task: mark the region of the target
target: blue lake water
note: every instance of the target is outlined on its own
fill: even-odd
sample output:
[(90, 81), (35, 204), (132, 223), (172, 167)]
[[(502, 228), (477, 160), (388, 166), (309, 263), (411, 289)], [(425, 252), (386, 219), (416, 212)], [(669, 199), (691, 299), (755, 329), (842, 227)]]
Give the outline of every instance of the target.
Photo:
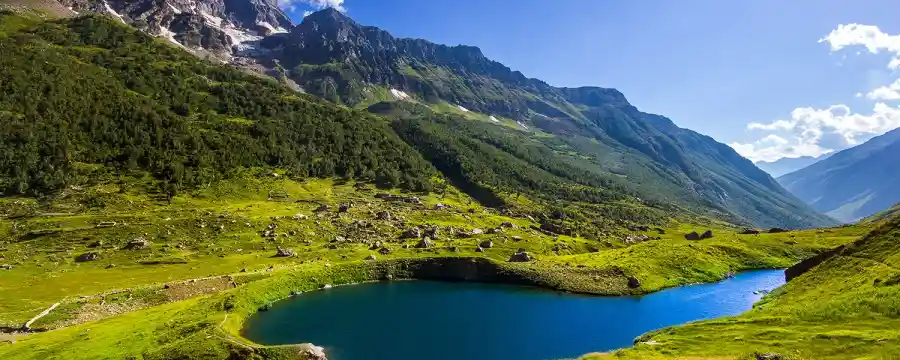
[(697, 320), (736, 315), (750, 309), (763, 295), (757, 290), (771, 290), (785, 283), (783, 272), (778, 270), (743, 272), (734, 278), (711, 284), (685, 286), (638, 297), (600, 297), (568, 294), (524, 287), (491, 284), (420, 281), (400, 281), (363, 284), (307, 293), (275, 303), (271, 310), (254, 315), (248, 320), (244, 336), (258, 343), (271, 345), (309, 342), (324, 347), (330, 360), (495, 359), (549, 359), (572, 358), (589, 352), (606, 351), (630, 346), (634, 338), (651, 330)]

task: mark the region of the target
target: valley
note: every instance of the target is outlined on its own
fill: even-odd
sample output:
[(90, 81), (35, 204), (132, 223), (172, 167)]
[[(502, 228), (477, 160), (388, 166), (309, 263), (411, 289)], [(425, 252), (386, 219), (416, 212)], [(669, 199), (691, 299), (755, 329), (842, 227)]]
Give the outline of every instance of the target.
[[(295, 26), (275, 4), (257, 0), (217, 2), (64, 1), (34, 2), (15, 0), (0, 3), (0, 257), (0, 359), (326, 359), (332, 353), (318, 344), (261, 345), (247, 338), (245, 330), (252, 317), (272, 314), (279, 301), (345, 285), (394, 286), (405, 280), (431, 280), (528, 286), (554, 292), (625, 298), (729, 280), (751, 270), (781, 271), (813, 257), (824, 259), (770, 293), (745, 314), (730, 311), (642, 326), (632, 346), (615, 350), (599, 343), (584, 359), (887, 359), (899, 353), (897, 242), (900, 220), (895, 208), (847, 225), (817, 211), (726, 145), (633, 106), (618, 89), (554, 87), (486, 58), (478, 48), (396, 38), (382, 29), (361, 25), (333, 8), (312, 13)], [(389, 320), (381, 319), (370, 331), (391, 331)], [(731, 289), (738, 299), (759, 289)]]

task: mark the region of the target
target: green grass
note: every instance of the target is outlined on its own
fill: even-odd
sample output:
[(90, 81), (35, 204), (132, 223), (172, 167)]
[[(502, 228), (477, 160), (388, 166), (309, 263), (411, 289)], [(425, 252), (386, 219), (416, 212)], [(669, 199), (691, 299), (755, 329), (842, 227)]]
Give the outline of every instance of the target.
[(749, 312), (736, 317), (705, 321), (654, 331), (635, 340), (635, 347), (608, 354), (597, 354), (586, 356), (592, 359), (641, 359), (719, 356), (735, 358), (755, 352), (774, 352), (796, 359), (900, 359), (900, 277), (900, 217), (881, 218), (881, 226), (836, 257), (821, 264), (768, 295)]
[[(731, 270), (783, 267), (830, 247), (857, 239), (867, 228), (857, 227), (761, 235), (736, 235), (733, 228), (718, 222), (693, 225), (673, 220), (662, 235), (652, 231), (645, 233), (662, 238), (630, 246), (622, 243), (625, 235), (641, 233), (612, 228), (608, 236), (597, 240), (564, 236), (549, 236), (527, 228), (537, 224), (524, 217), (509, 217), (484, 207), (450, 185), (442, 194), (421, 195), (422, 206), (385, 202), (374, 197), (382, 189), (329, 179), (298, 181), (259, 170), (247, 170), (234, 177), (176, 197), (169, 203), (154, 196), (155, 180), (143, 173), (134, 173), (65, 192), (52, 199), (4, 198), (0, 203), (3, 214), (20, 214), (0, 221), (2, 262), (14, 264), (14, 269), (0, 273), (0, 324), (17, 327), (55, 302), (64, 303), (34, 326), (58, 329), (17, 338), (15, 344), (0, 346), (0, 358), (42, 359), (121, 358), (139, 353), (146, 358), (170, 358), (185, 351), (223, 358), (232, 352), (249, 351), (226, 338), (251, 346), (260, 357), (273, 350), (257, 347), (239, 337), (242, 321), (263, 303), (284, 297), (290, 289), (312, 289), (323, 283), (350, 283), (381, 278), (388, 268), (400, 277), (417, 275), (400, 271), (396, 264), (433, 258), (482, 258), (529, 284), (569, 291), (611, 295), (642, 293), (687, 283), (718, 280)], [(443, 234), (434, 250), (402, 249), (403, 244), (414, 245), (416, 240), (399, 240), (399, 233), (413, 225), (430, 224), (460, 229), (493, 228), (506, 221), (519, 228), (467, 240)], [(232, 275), (239, 288), (175, 302), (161, 284), (218, 275)], [(511, 264), (504, 261), (519, 248), (526, 249), (538, 259), (532, 264)], [(154, 242), (149, 250), (123, 251), (121, 245), (139, 235)], [(711, 228), (717, 234), (713, 239), (690, 242), (683, 239), (683, 233)], [(296, 233), (273, 241), (258, 235), (270, 223), (278, 224), (278, 233)], [(383, 240), (393, 251), (389, 256), (374, 252), (365, 241)], [(88, 251), (100, 252), (102, 260), (76, 264), (74, 257)], [(298, 253), (294, 258), (272, 258), (276, 246), (290, 247)], [(356, 241), (329, 250), (328, 245), (337, 234)], [(482, 253), (474, 252), (478, 242), (490, 238), (495, 246)], [(634, 290), (626, 286), (629, 274), (641, 279), (642, 287)], [(353, 202), (349, 214), (335, 215), (336, 205)], [(389, 210), (394, 221), (375, 220), (375, 212)], [(312, 211), (322, 203), (333, 209), (320, 217)], [(226, 311), (220, 306), (227, 301), (238, 303), (236, 310)], [(116, 227), (98, 228), (97, 223), (115, 220)], [(131, 290), (117, 295), (92, 296), (120, 289)], [(352, 224), (362, 220), (374, 225), (361, 229)], [(361, 262), (369, 254), (377, 255), (379, 262)], [(451, 206), (450, 210), (430, 210), (439, 203)], [(87, 247), (98, 240), (104, 244), (98, 248)], [(292, 219), (295, 214), (308, 215), (304, 220)], [(520, 197), (524, 207), (530, 202)]]

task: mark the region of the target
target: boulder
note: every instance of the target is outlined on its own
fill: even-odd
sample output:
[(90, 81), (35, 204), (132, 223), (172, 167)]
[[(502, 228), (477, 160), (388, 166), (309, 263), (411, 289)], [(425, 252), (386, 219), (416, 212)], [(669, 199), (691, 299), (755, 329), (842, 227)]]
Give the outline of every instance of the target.
[(374, 255), (369, 255), (364, 259), (368, 261), (372, 261), (376, 260), (376, 256)]
[(433, 248), (435, 245), (434, 241), (427, 237), (426, 237), (417, 243), (415, 247), (420, 249), (424, 249)]
[(686, 240), (699, 240), (701, 239), (700, 234), (699, 234), (695, 231), (684, 235), (684, 236)]
[(529, 262), (533, 260), (533, 259), (527, 252), (523, 251), (518, 251), (509, 258), (508, 262)]
[(338, 235), (332, 239), (333, 244), (334, 243), (342, 243), (347, 241), (347, 239), (345, 237)]
[(440, 235), (440, 230), (438, 226), (433, 226), (426, 228), (423, 233), (423, 235), (432, 239), (439, 239)]
[(433, 209), (436, 210), (442, 210), (447, 209), (450, 207), (446, 205), (441, 203), (437, 203), (439, 204), (434, 205)]
[(383, 247), (383, 245), (382, 241), (375, 241), (371, 247), (370, 246), (370, 250), (375, 250), (379, 248)]
[(324, 212), (329, 210), (329, 206), (324, 204), (321, 204), (317, 209), (313, 210), (318, 213), (319, 212)]
[(95, 261), (101, 259), (101, 257), (99, 253), (93, 252), (87, 252), (89, 253), (84, 253), (75, 258), (76, 263), (77, 262), (84, 262)]
[(267, 311), (271, 309), (272, 305), (271, 303), (266, 303), (258, 309), (258, 311), (263, 312)]
[(482, 229), (476, 228), (470, 231), (474, 235), (480, 235), (484, 233), (484, 231)]
[(757, 235), (761, 233), (761, 231), (757, 229), (744, 229), (744, 230), (739, 233), (739, 234), (748, 235)]
[(309, 347), (299, 352), (302, 359), (311, 360), (327, 360), (327, 358), (323, 348), (315, 345), (310, 345)]
[(277, 247), (277, 251), (274, 257), (291, 257), (295, 255), (294, 251), (292, 249), (284, 248), (280, 247)]
[(87, 247), (92, 248), (97, 248), (102, 246), (103, 245), (103, 241), (101, 240), (97, 240), (99, 241), (95, 241), (87, 245)]
[(641, 286), (641, 282), (637, 278), (633, 276), (629, 276), (628, 279), (628, 287), (633, 289), (638, 288)]
[(458, 253), (460, 252), (460, 248), (455, 246), (453, 247), (451, 247), (450, 250), (451, 252)]
[(524, 239), (520, 236), (512, 236), (511, 239), (516, 242), (522, 241)]
[(490, 240), (484, 240), (486, 241), (482, 241), (479, 245), (480, 248), (492, 248), (493, 246), (493, 242)]
[(405, 231), (401, 234), (401, 238), (406, 239), (413, 239), (422, 237), (422, 232), (420, 228), (418, 227), (414, 227)]
[(382, 247), (379, 251), (379, 253), (383, 255), (387, 255), (391, 253), (392, 251), (390, 248), (386, 247)]
[(707, 230), (700, 235), (700, 239), (708, 239), (713, 238), (713, 233), (711, 230)]
[(9, 264), (3, 264), (5, 265), (0, 265), (0, 268), (7, 270), (11, 270), (15, 267), (13, 265)]
[(504, 228), (508, 228), (515, 229), (518, 227), (516, 225), (510, 222), (502, 222), (500, 226), (500, 227)]
[(147, 240), (142, 237), (138, 237), (128, 242), (123, 248), (125, 250), (141, 250), (146, 249), (150, 247), (152, 243), (148, 240)]
[(781, 228), (772, 228), (767, 231), (769, 233), (781, 233), (788, 232), (789, 230)]
[(484, 249), (480, 246), (475, 249), (475, 252), (482, 253), (484, 252)]
[(349, 204), (340, 204), (338, 210), (339, 213), (345, 213), (349, 211), (351, 207), (351, 205)]
[(788, 358), (780, 354), (767, 352), (768, 353), (760, 353), (758, 352), (754, 354), (756, 360), (785, 360)]
[(381, 220), (391, 220), (392, 218), (392, 214), (388, 211), (381, 211), (376, 214), (376, 219)]

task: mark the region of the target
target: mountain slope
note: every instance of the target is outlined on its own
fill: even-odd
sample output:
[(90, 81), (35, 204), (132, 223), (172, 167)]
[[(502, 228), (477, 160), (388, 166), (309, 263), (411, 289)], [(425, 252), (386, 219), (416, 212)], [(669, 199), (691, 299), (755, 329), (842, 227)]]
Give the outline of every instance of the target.
[(778, 182), (797, 196), (807, 202), (814, 208), (844, 222), (852, 222), (887, 209), (900, 201), (900, 194), (895, 187), (900, 181), (900, 130), (894, 130), (881, 136), (872, 139), (865, 143), (843, 151), (808, 167), (778, 178)]
[(330, 100), (352, 106), (385, 100), (381, 94), (391, 89), (389, 98), (422, 102), (433, 107), (457, 109), (462, 112), (477, 112), (496, 119), (502, 118), (533, 136), (551, 140), (553, 146), (589, 159), (584, 165), (594, 172), (620, 176), (643, 198), (701, 208), (709, 213), (759, 226), (808, 227), (832, 224), (833, 220), (818, 214), (780, 187), (772, 178), (728, 147), (698, 133), (678, 127), (667, 118), (639, 111), (617, 90), (594, 87), (558, 88), (525, 76), (485, 57), (478, 48), (467, 46), (444, 46), (417, 39), (399, 39), (378, 28), (362, 26), (338, 11), (327, 9), (308, 16), (288, 34), (266, 37), (262, 45), (278, 50), (270, 53), (286, 70), (286, 75), (308, 91)]
[(167, 183), (168, 191), (197, 186), (225, 177), (240, 168), (261, 167), (282, 169), (298, 177), (352, 177), (415, 190), (428, 189), (435, 171), (418, 153), (398, 138), (385, 121), (364, 112), (351, 111), (307, 95), (297, 94), (270, 79), (261, 78), (205, 61), (102, 16), (93, 15), (62, 21), (32, 24), (12, 16), (0, 15), (11, 20), (0, 23), (0, 80), (4, 79), (0, 99), (0, 193), (51, 194), (68, 186), (91, 180), (89, 173), (97, 166), (115, 167), (120, 170), (146, 170)]
[(775, 178), (777, 178), (784, 175), (804, 168), (826, 158), (827, 158), (827, 155), (819, 158), (809, 156), (805, 156), (796, 158), (783, 158), (772, 162), (760, 161), (755, 163), (755, 165)]

